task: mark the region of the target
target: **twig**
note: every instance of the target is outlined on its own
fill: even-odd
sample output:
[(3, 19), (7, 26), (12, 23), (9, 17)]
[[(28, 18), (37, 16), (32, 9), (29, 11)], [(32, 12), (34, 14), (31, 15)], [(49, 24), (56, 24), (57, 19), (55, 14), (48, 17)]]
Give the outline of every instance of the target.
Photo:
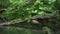
[(21, 20), (21, 18), (10, 21), (2, 23), (0, 23), (0, 26), (7, 25), (18, 23), (28, 20), (30, 20), (30, 19), (35, 17), (36, 16), (28, 18), (27, 18), (23, 20), (22, 18)]
[(14, 24), (26, 21), (27, 20), (39, 18), (43, 19), (46, 18), (55, 18), (52, 16), (41, 16), (37, 15), (29, 18), (21, 19), (21, 18), (9, 21), (8, 22), (0, 23), (0, 26), (7, 25)]

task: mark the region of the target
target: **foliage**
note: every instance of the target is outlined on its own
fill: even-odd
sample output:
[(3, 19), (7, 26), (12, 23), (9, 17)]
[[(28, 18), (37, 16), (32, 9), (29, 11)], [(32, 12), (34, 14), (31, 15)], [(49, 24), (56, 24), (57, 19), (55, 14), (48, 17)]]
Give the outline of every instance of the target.
[[(13, 22), (15, 21), (15, 22), (18, 22), (16, 21), (19, 18), (24, 20), (25, 18), (29, 18), (38, 15), (38, 18), (40, 16), (40, 17), (44, 17), (44, 16), (56, 16), (57, 15), (58, 17), (57, 18), (54, 18), (54, 21), (50, 20), (51, 22), (48, 22), (48, 19), (44, 19), (45, 18), (41, 19), (40, 23), (41, 23), (41, 21), (44, 21), (44, 23), (42, 22), (43, 25), (40, 24), (32, 24), (31, 22), (27, 22), (27, 23), (26, 22), (19, 23), (14, 25), (12, 24), (11, 26), (17, 26), (13, 28), (12, 27), (5, 28), (6, 29), (2, 28), (2, 29), (0, 29), (0, 31), (3, 31), (4, 33), (6, 33), (6, 34), (20, 34), (21, 33), (21, 34), (36, 34), (36, 32), (33, 33), (32, 31), (29, 30), (29, 27), (31, 29), (31, 28), (33, 29), (36, 28), (37, 29), (37, 28), (39, 29), (43, 27), (43, 30), (47, 31), (48, 34), (51, 34), (52, 32), (51, 31), (52, 29), (57, 29), (57, 30), (60, 29), (59, 25), (60, 25), (60, 16), (58, 15), (60, 12), (59, 11), (60, 11), (60, 8), (59, 8), (60, 7), (60, 0), (0, 0), (0, 7), (5, 9), (4, 11), (2, 11), (2, 13), (0, 13), (0, 16), (3, 16), (3, 18), (5, 18), (7, 21), (10, 21), (10, 20), (12, 21), (12, 20), (14, 20)], [(25, 30), (19, 30), (19, 28), (16, 28), (16, 27), (28, 27), (28, 29)], [(47, 25), (44, 25), (44, 24), (47, 24)], [(57, 14), (57, 12), (59, 13)], [(48, 27), (50, 27), (49, 29)], [(40, 34), (39, 32), (38, 34)], [(13, 19), (16, 19), (16, 20)], [(57, 5), (57, 4), (59, 4)], [(47, 20), (47, 22), (46, 21)], [(57, 24), (55, 25), (55, 24)], [(47, 26), (45, 27), (45, 26)], [(59, 28), (57, 29), (57, 28)], [(52, 18), (53, 19), (53, 18)], [(10, 22), (9, 22), (10, 23)], [(46, 23), (45, 23), (46, 22)], [(56, 23), (57, 22), (57, 23)]]
[[(56, 0), (35, 0), (35, 1), (33, 0), (28, 1), (28, 0), (16, 0), (14, 1), (14, 0), (12, 1), (12, 0), (9, 0), (10, 2), (9, 3), (11, 3), (10, 7), (9, 7), (2, 14), (8, 20), (18, 19), (17, 18), (29, 18), (29, 17), (33, 17), (34, 15), (39, 15), (39, 16), (53, 16), (54, 14), (56, 14), (56, 11), (58, 11), (55, 9), (54, 3)], [(30, 2), (31, 2), (31, 5)], [(29, 5), (27, 6), (27, 5)], [(27, 16), (29, 16), (27, 17)], [(34, 1), (34, 2), (33, 2)], [(28, 4), (27, 4), (28, 3)], [(54, 11), (54, 12), (53, 12)]]

